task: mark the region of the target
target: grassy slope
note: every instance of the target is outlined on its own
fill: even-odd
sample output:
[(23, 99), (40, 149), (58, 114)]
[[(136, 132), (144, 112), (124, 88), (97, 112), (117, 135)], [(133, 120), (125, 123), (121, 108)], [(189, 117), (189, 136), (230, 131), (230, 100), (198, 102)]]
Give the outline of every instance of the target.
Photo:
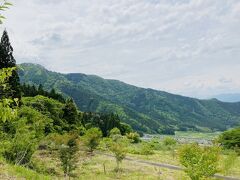
[(17, 166), (8, 164), (2, 159), (0, 159), (0, 179), (20, 179), (33, 180), (31, 179), (38, 180), (49, 180), (53, 178), (49, 176), (41, 174), (29, 169), (25, 168), (21, 166)]
[(225, 103), (215, 100), (201, 100), (175, 95), (160, 91), (135, 87), (116, 80), (106, 80), (97, 76), (81, 74), (68, 74), (66, 75), (48, 71), (44, 68), (38, 65), (28, 64), (22, 64), (20, 73), (21, 81), (23, 82), (37, 84), (43, 84), (45, 88), (49, 89), (54, 87), (66, 95), (73, 97), (79, 108), (83, 111), (89, 111), (114, 112), (119, 114), (125, 122), (129, 123), (134, 129), (150, 133), (155, 133), (162, 128), (168, 128), (178, 130), (182, 127), (187, 128), (197, 127), (199, 129), (209, 128), (213, 129), (222, 130), (236, 125), (240, 123), (240, 103)]

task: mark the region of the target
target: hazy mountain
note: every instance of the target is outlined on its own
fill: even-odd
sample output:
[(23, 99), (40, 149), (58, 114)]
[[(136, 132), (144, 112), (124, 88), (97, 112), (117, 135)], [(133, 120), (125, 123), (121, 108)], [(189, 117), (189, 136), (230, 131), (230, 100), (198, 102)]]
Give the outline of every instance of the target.
[(222, 94), (214, 96), (214, 98), (215, 98), (221, 101), (226, 102), (240, 102), (240, 92), (239, 94), (237, 93), (235, 94)]
[(151, 133), (162, 132), (170, 132), (173, 130), (200, 129), (209, 129), (222, 130), (240, 124), (240, 103), (226, 103), (216, 100), (218, 99), (206, 100), (202, 100), (176, 95), (161, 91), (136, 87), (116, 80), (109, 80), (93, 75), (87, 75), (79, 73), (63, 74), (49, 71), (40, 65), (28, 64), (22, 64), (20, 67), (20, 74), (21, 82), (36, 84), (41, 84), (47, 89), (54, 88), (59, 91), (68, 96), (71, 96), (82, 111), (111, 112), (118, 113), (125, 122), (130, 124), (135, 130)]

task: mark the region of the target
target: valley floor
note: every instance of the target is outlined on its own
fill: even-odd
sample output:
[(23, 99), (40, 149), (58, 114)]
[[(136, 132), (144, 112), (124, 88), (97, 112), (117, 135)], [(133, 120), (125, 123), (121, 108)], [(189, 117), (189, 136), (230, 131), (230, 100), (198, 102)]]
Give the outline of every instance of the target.
[[(75, 177), (70, 179), (91, 180), (119, 179), (128, 180), (128, 179), (135, 180), (153, 180), (157, 179), (164, 180), (189, 180), (189, 178), (184, 172), (184, 171), (155, 166), (148, 162), (163, 163), (168, 164), (176, 166), (180, 166), (177, 157), (173, 157), (172, 153), (169, 151), (157, 151), (152, 155), (138, 155), (128, 154), (128, 158), (121, 163), (121, 169), (119, 172), (115, 172), (116, 163), (113, 157), (107, 152), (98, 152), (93, 155), (88, 155), (84, 152), (79, 152), (79, 159), (78, 168), (75, 170), (74, 175)], [(35, 162), (35, 168), (38, 172), (30, 170), (26, 168), (18, 166), (10, 165), (6, 164), (4, 160), (1, 161), (0, 166), (0, 179), (25, 179), (30, 180), (34, 179), (38, 180), (59, 179), (64, 179), (60, 165), (60, 163), (54, 155), (54, 152), (49, 152), (45, 150), (41, 150), (36, 152), (34, 156)], [(240, 156), (228, 175), (240, 179)], [(222, 156), (222, 160), (226, 157)], [(210, 178), (213, 179), (220, 179), (218, 178)], [(131, 158), (132, 160), (127, 159)]]

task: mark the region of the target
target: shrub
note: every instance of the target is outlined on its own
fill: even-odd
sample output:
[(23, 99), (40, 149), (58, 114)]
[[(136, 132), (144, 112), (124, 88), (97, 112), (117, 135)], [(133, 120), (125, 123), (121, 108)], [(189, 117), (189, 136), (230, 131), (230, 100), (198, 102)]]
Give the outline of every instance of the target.
[(84, 143), (88, 149), (90, 151), (88, 152), (93, 152), (99, 144), (100, 140), (102, 136), (102, 133), (100, 129), (96, 128), (92, 128), (88, 130), (87, 130), (85, 135), (83, 137)]
[(116, 141), (112, 141), (112, 143), (110, 145), (110, 151), (114, 154), (116, 161), (117, 165), (115, 170), (118, 171), (119, 171), (119, 166), (122, 161), (126, 156), (127, 151), (126, 146), (127, 146), (126, 143), (122, 137), (121, 139), (119, 139)]
[(184, 145), (180, 150), (180, 163), (186, 168), (185, 171), (189, 176), (192, 180), (198, 180), (202, 178), (207, 178), (212, 176), (217, 172), (217, 168), (219, 157), (219, 148), (217, 147), (200, 147), (199, 145), (195, 144), (192, 144), (188, 145)]
[[(50, 160), (47, 161), (47, 165), (46, 163), (46, 159), (45, 158), (41, 158), (41, 155), (40, 158), (38, 153), (34, 153), (34, 154), (31, 159), (31, 161), (29, 165), (30, 169), (32, 169), (37, 172), (43, 174), (50, 175), (54, 175), (56, 176), (61, 174), (59, 173), (58, 173), (56, 169), (55, 164)], [(46, 150), (45, 152), (47, 153)], [(40, 153), (42, 153), (41, 151)], [(55, 162), (55, 159), (54, 160)]]
[(3, 153), (4, 156), (8, 161), (17, 165), (27, 164), (30, 160), (33, 154), (36, 150), (37, 149), (38, 139), (37, 139), (35, 134), (34, 131), (29, 131), (25, 123), (24, 124), (24, 119), (20, 119), (18, 122), (19, 126), (17, 129), (15, 134), (13, 138), (8, 141), (8, 143), (6, 143), (6, 145), (5, 149)]
[(63, 144), (67, 144), (68, 139), (69, 141), (69, 136), (71, 135), (67, 134), (63, 134), (63, 135), (55, 133), (52, 133), (50, 134), (40, 141), (39, 145), (39, 149), (45, 149), (54, 150), (58, 150), (61, 145)]
[(150, 155), (154, 154), (154, 152), (151, 146), (151, 144), (147, 143), (141, 143), (140, 152), (141, 155)]
[(114, 128), (110, 131), (109, 136), (111, 137), (117, 135), (121, 135), (121, 133), (119, 129), (118, 128)]
[(238, 128), (237, 128), (223, 132), (220, 136), (218, 140), (219, 142), (224, 148), (229, 149), (240, 149), (240, 127)]
[(177, 143), (178, 142), (174, 139), (170, 137), (165, 137), (163, 141), (163, 144), (166, 146), (175, 146)]
[(131, 142), (132, 143), (138, 143), (142, 140), (140, 140), (140, 135), (138, 133), (134, 132), (129, 132), (131, 133), (126, 134), (126, 136)]
[(112, 139), (110, 138), (106, 138), (108, 137), (104, 138), (100, 141), (98, 148), (98, 149), (102, 151), (106, 151), (109, 150), (110, 145), (112, 141)]
[(117, 141), (118, 139), (122, 138), (122, 136), (120, 130), (118, 128), (114, 128), (110, 131), (109, 136), (113, 141)]
[(163, 147), (163, 143), (157, 138), (152, 138), (150, 142), (149, 143), (152, 149), (155, 150), (163, 150), (164, 148)]

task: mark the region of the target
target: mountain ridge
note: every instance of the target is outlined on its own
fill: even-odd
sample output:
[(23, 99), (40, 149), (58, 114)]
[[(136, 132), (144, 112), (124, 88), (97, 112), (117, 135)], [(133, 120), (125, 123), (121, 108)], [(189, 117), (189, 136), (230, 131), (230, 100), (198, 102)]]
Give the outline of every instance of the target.
[(140, 88), (136, 86), (128, 84), (118, 80), (105, 79), (95, 75), (88, 75), (80, 73), (73, 73), (65, 74), (49, 71), (40, 65), (25, 63), (20, 65), (19, 75), (22, 83), (41, 84), (47, 89), (53, 88), (67, 96), (71, 96), (82, 111), (107, 112), (114, 112), (119, 114), (123, 121), (131, 125), (136, 130), (149, 133), (171, 133), (176, 130), (223, 130), (240, 124), (240, 103), (226, 103), (216, 100), (216, 99), (204, 100), (177, 95), (162, 91), (155, 90), (150, 88)]

